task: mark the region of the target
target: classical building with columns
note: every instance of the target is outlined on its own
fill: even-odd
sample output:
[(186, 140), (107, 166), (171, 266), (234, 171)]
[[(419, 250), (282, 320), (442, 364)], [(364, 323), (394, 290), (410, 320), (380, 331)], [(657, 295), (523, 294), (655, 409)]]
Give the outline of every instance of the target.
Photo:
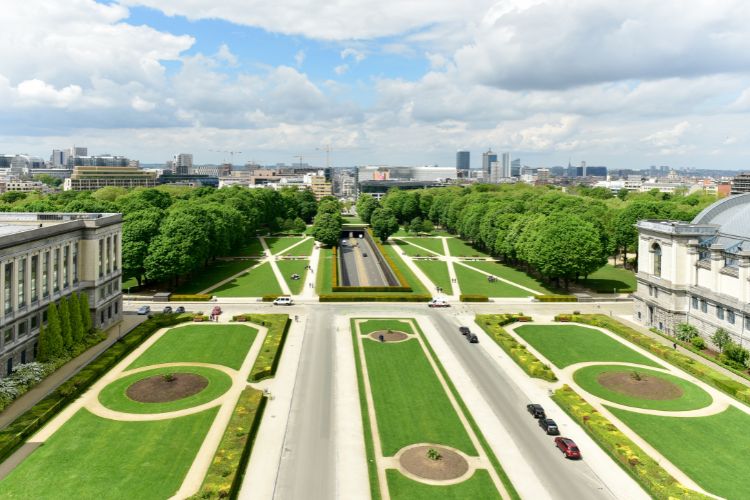
[(720, 327), (730, 333), (735, 341), (747, 347), (750, 342), (750, 194), (742, 194), (722, 199), (699, 213), (691, 223), (683, 222), (644, 220), (637, 224), (639, 236), (639, 258), (635, 299), (635, 319), (647, 327), (654, 327), (671, 334), (678, 323), (688, 323), (697, 327), (706, 340)]
[(120, 321), (122, 316), (121, 271), (121, 244), (122, 214), (64, 213), (0, 213), (0, 306), (3, 312), (0, 316), (0, 377), (9, 374), (16, 365), (35, 360), (39, 327), (46, 322), (48, 304), (74, 292), (87, 293), (92, 324), (98, 328), (106, 328)]

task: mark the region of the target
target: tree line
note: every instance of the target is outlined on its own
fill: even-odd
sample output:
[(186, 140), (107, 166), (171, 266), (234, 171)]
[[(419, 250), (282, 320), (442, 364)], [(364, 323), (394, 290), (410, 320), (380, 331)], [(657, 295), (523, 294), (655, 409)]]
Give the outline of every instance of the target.
[(636, 252), (635, 260), (627, 262), (634, 266), (637, 259), (637, 240), (636, 221), (644, 219), (660, 219), (691, 220), (697, 213), (716, 199), (712, 196), (694, 194), (673, 196), (656, 192), (607, 195), (601, 190), (580, 187), (564, 192), (558, 188), (521, 185), (478, 185), (464, 188), (460, 187), (437, 188), (409, 191), (391, 190), (380, 202), (368, 195), (361, 196), (357, 203), (358, 216), (372, 225), (375, 233), (384, 240), (398, 230), (398, 226), (420, 227), (436, 225), (471, 242), (475, 247), (513, 265), (522, 266), (544, 278), (567, 287), (570, 281), (587, 276), (605, 264), (609, 256), (620, 255), (626, 263), (628, 252)]
[(47, 363), (74, 355), (78, 347), (85, 344), (86, 336), (92, 332), (92, 319), (90, 314), (88, 296), (84, 293), (79, 294), (75, 292), (68, 297), (62, 297), (58, 303), (50, 303), (47, 310), (47, 323), (40, 326), (38, 342), (37, 361)]

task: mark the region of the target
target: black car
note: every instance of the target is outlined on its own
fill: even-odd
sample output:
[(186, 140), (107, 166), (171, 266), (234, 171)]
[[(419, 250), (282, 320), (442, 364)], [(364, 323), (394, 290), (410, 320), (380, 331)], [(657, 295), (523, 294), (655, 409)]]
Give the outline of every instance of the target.
[(478, 337), (474, 334), (470, 334), (466, 336), (469, 342), (472, 343), (478, 343)]
[(554, 420), (547, 418), (540, 418), (538, 421), (540, 427), (549, 435), (559, 435), (560, 433), (557, 425)]
[(171, 306), (165, 306), (163, 309), (163, 314), (171, 314), (173, 311)]
[(175, 313), (180, 314), (185, 312), (185, 308), (183, 306), (179, 306), (175, 309)]
[(459, 332), (464, 335), (467, 335), (471, 333), (469, 328), (464, 326), (460, 326), (462, 327), (459, 327)]
[(362, 255), (363, 257), (367, 257), (368, 255), (367, 253), (363, 252)]
[(542, 406), (538, 404), (527, 404), (527, 410), (533, 417), (538, 419), (541, 418), (545, 418), (546, 416), (545, 412)]

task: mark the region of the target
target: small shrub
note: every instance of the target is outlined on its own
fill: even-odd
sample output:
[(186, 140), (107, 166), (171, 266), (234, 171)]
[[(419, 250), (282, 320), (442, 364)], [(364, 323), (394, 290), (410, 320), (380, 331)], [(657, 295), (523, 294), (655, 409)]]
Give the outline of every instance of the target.
[(434, 461), (437, 461), (442, 459), (442, 455), (435, 449), (434, 448), (430, 448), (427, 452), (427, 458)]
[(694, 347), (699, 350), (704, 350), (705, 348), (705, 342), (703, 338), (699, 336), (695, 337), (693, 337), (690, 342), (693, 346)]
[(176, 376), (172, 373), (166, 373), (162, 375), (163, 380), (166, 382), (170, 383), (175, 381), (176, 380)]

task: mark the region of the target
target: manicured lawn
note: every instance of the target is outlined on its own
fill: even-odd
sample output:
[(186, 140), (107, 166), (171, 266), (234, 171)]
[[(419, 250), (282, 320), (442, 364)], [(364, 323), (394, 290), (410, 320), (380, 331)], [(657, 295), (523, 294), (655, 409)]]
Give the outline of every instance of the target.
[(514, 331), (556, 366), (560, 368), (581, 362), (594, 361), (607, 361), (630, 362), (659, 367), (661, 366), (601, 332), (594, 329), (575, 325), (523, 325)]
[(366, 335), (379, 330), (395, 330), (404, 332), (408, 334), (412, 334), (414, 333), (409, 323), (394, 319), (373, 319), (360, 323), (359, 328), (361, 334)]
[(528, 297), (534, 295), (528, 291), (498, 280), (499, 281), (489, 282), (486, 275), (474, 270), (468, 268), (460, 264), (456, 263), (454, 267), (462, 294), (476, 294), (485, 295), (489, 297)]
[(302, 241), (302, 237), (265, 237), (264, 239), (271, 252), (272, 255), (278, 255), (284, 250), (298, 242)]
[(158, 421), (136, 422), (117, 421), (100, 418), (82, 409), (27, 458), (0, 483), (0, 497), (10, 499), (74, 499), (162, 499), (171, 497), (179, 488), (194, 459), (217, 412), (213, 409), (183, 417)]
[(388, 469), (386, 473), (388, 486), (391, 498), (395, 500), (454, 500), (477, 499), (487, 500), (501, 498), (487, 470), (478, 468), (473, 475), (467, 480), (457, 484), (442, 486), (430, 485), (415, 481), (408, 478), (395, 469)]
[(394, 248), (390, 245), (383, 245), (386, 254), (388, 255), (412, 288), (414, 293), (423, 294), (427, 292), (421, 282), (412, 272), (403, 260), (401, 256), (398, 255)]
[[(164, 367), (137, 373), (124, 377), (113, 382), (103, 389), (99, 396), (100, 402), (106, 407), (116, 411), (141, 414), (171, 412), (200, 405), (213, 400), (226, 392), (232, 386), (232, 380), (227, 374), (210, 368), (193, 366), (195, 367)], [(171, 374), (190, 373), (202, 376), (208, 380), (209, 384), (201, 391), (196, 394), (173, 401), (161, 403), (144, 403), (133, 400), (127, 396), (126, 391), (131, 384), (143, 379), (158, 375)]]
[(634, 291), (636, 287), (635, 273), (625, 269), (607, 264), (589, 276), (587, 280), (582, 280), (580, 283), (598, 293), (613, 293), (616, 289), (618, 293), (629, 293)]
[(157, 364), (173, 362), (199, 362), (224, 365), (236, 370), (240, 368), (253, 341), (257, 334), (257, 329), (244, 325), (227, 325), (201, 324), (172, 328), (130, 365), (129, 369)]
[(257, 261), (251, 260), (230, 260), (228, 261), (215, 261), (206, 268), (194, 273), (194, 276), (188, 278), (175, 289), (175, 294), (194, 294), (199, 293), (207, 289), (213, 285), (255, 265)]
[(298, 256), (310, 256), (312, 253), (314, 245), (314, 238), (309, 238), (302, 243), (287, 251), (282, 251), (279, 255)]
[(264, 256), (264, 251), (262, 245), (259, 238), (252, 238), (243, 246), (236, 252), (233, 252), (240, 256)]
[(215, 289), (211, 294), (221, 297), (260, 297), (264, 295), (279, 295), (283, 293), (277, 281), (270, 264), (266, 262), (250, 271)]
[(415, 264), (419, 267), (436, 286), (441, 287), (446, 294), (451, 295), (453, 290), (448, 270), (448, 264), (442, 261), (414, 260)]
[(448, 245), (451, 256), (458, 257), (472, 257), (476, 256), (481, 257), (488, 257), (485, 253), (473, 248), (462, 240), (456, 237), (452, 237), (447, 240)]
[(393, 239), (393, 245), (395, 246), (402, 252), (408, 256), (413, 257), (429, 257), (436, 256), (432, 253), (421, 249), (402, 240), (398, 239)]
[(524, 272), (502, 264), (498, 262), (490, 261), (479, 261), (475, 262), (467, 262), (466, 265), (473, 267), (492, 274), (498, 277), (503, 278), (541, 293), (546, 294), (551, 293), (540, 281), (530, 276)]
[(750, 462), (747, 458), (747, 453), (750, 448), (750, 416), (737, 408), (731, 407), (721, 413), (704, 417), (667, 417), (642, 414), (611, 408), (613, 414), (653, 446), (669, 460), (710, 493), (726, 498), (735, 499), (750, 498), (750, 482), (746, 481), (750, 473)]
[(477, 455), (471, 441), (417, 340), (413, 339), (397, 343), (381, 343), (365, 340), (363, 344), (379, 432), (384, 456), (391, 456), (407, 445), (419, 443), (432, 443), (453, 446), (470, 455)]
[[(428, 237), (424, 238), (402, 238), (405, 242), (425, 248), (434, 252), (440, 255), (444, 255), (443, 240), (440, 238), (433, 238)], [(428, 254), (427, 252), (421, 251), (423, 255)]]
[[(609, 401), (639, 408), (672, 411), (681, 411), (699, 409), (711, 404), (712, 398), (708, 393), (693, 383), (678, 377), (664, 373), (651, 370), (612, 365), (598, 365), (586, 367), (578, 370), (574, 373), (574, 379), (577, 384), (589, 393)], [(631, 376), (635, 376), (636, 371), (640, 376), (658, 378), (668, 381), (683, 390), (683, 395), (675, 399), (664, 400), (640, 398), (628, 395), (606, 388), (597, 381), (599, 375), (608, 372), (624, 372)]]
[[(292, 293), (296, 295), (301, 293), (306, 277), (308, 271), (304, 268), (309, 264), (309, 260), (281, 260), (276, 262), (284, 278)], [(300, 278), (299, 280), (291, 280), (291, 274), (299, 274)]]

